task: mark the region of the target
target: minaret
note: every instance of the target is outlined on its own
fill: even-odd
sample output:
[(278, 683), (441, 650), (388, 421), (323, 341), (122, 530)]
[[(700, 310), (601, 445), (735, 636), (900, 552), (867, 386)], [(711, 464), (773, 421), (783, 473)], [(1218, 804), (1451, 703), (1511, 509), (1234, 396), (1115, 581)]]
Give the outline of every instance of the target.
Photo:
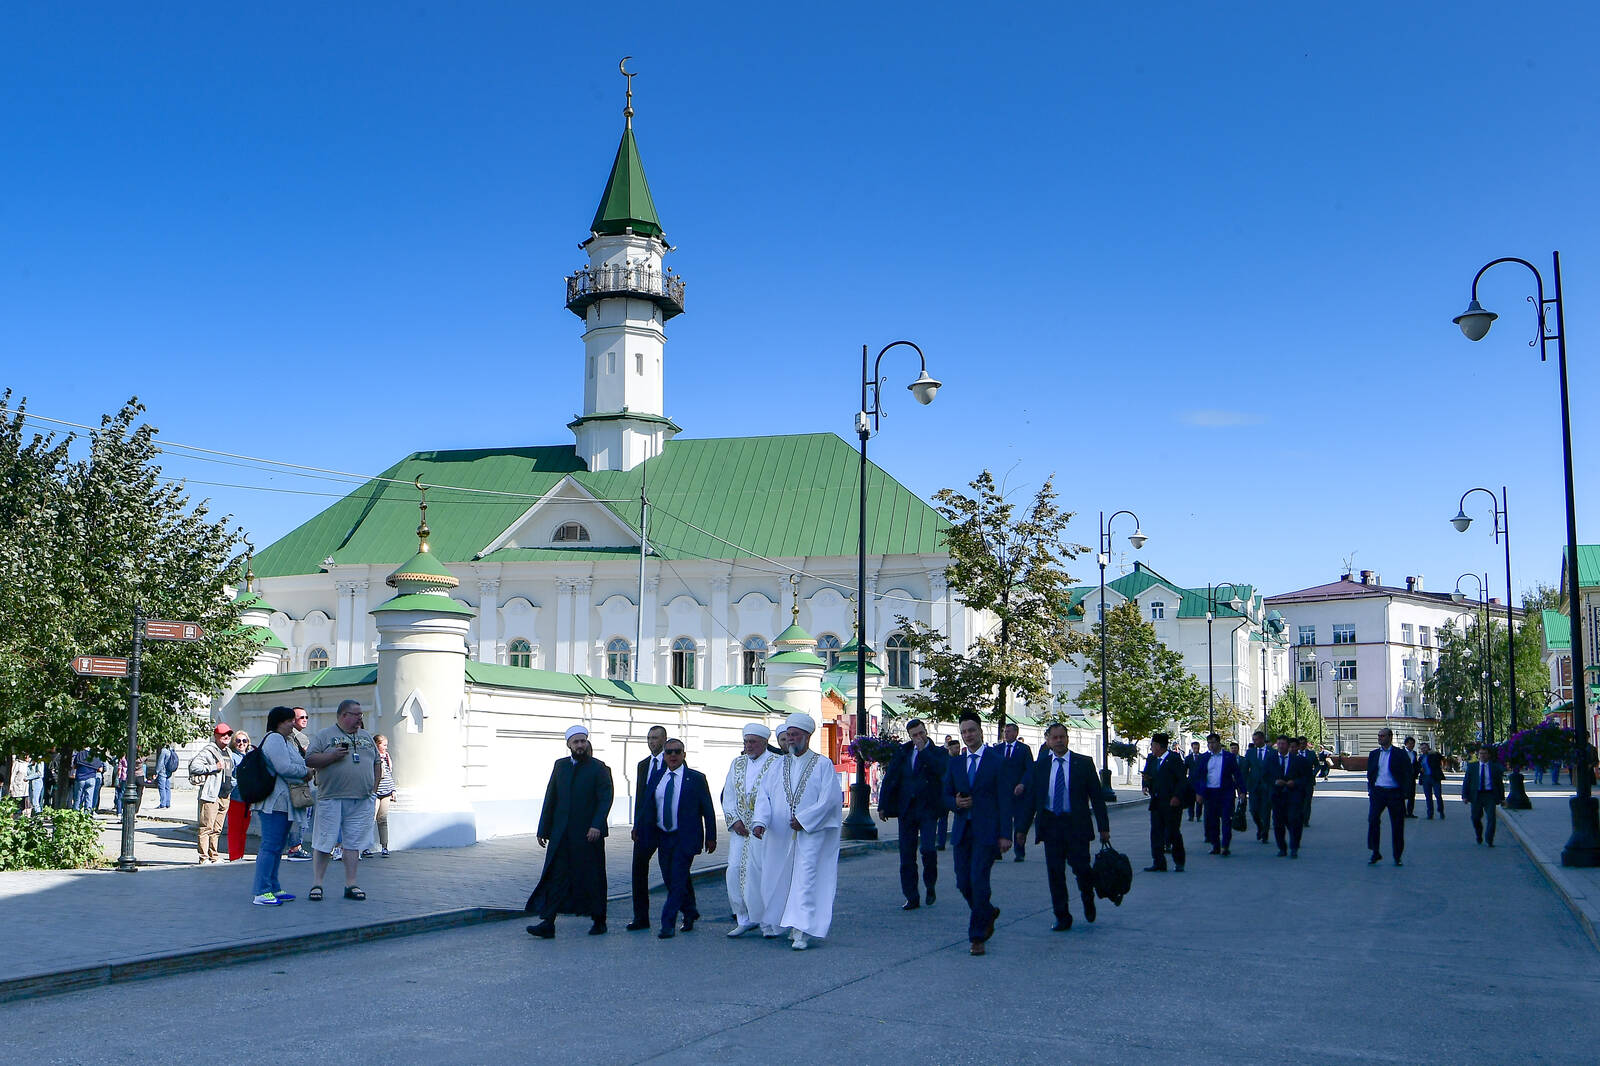
[(476, 842), (475, 815), (465, 796), (462, 779), (466, 638), (474, 609), (451, 598), (447, 590), (457, 587), (459, 580), (430, 554), (424, 494), (418, 552), (386, 579), (399, 594), (370, 611), (378, 628), (377, 704), (372, 731), (387, 733), (397, 786), (389, 817), (391, 844), (393, 848), (465, 846)]
[(798, 576), (792, 576), (794, 602), (791, 613), (791, 625), (774, 640), (775, 652), (765, 660), (768, 697), (810, 715), (817, 721), (821, 718), (821, 683), (826, 664), (815, 654), (816, 640), (798, 624)]
[(628, 470), (656, 454), (680, 428), (664, 415), (663, 366), (666, 321), (683, 311), (684, 282), (663, 266), (664, 255), (670, 251), (656, 213), (632, 129), (631, 74), (618, 64), (627, 82), (624, 132), (587, 241), (579, 246), (589, 254), (589, 266), (566, 278), (567, 307), (585, 321), (584, 401), (582, 414), (568, 425), (575, 432), (578, 454), (591, 470)]

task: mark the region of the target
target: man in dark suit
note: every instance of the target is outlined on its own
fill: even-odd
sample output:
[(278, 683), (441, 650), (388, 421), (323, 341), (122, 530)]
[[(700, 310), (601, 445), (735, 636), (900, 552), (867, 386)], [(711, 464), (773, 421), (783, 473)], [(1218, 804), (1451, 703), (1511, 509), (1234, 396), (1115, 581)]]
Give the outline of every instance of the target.
[(1297, 859), (1303, 831), (1304, 792), (1310, 788), (1315, 774), (1314, 765), (1294, 749), (1294, 743), (1286, 734), (1276, 737), (1276, 751), (1264, 757), (1266, 782), (1271, 791), (1272, 819), (1278, 855)]
[(692, 931), (700, 915), (689, 887), (691, 862), (703, 849), (708, 855), (716, 851), (716, 814), (706, 776), (684, 765), (685, 748), (682, 741), (672, 738), (663, 743), (664, 768), (654, 788), (648, 789), (640, 798), (635, 832), (657, 852), (666, 893), (658, 938), (672, 939), (680, 912), (683, 932)]
[(1417, 760), (1417, 770), (1418, 780), (1424, 794), (1427, 819), (1431, 820), (1434, 816), (1434, 808), (1437, 803), (1439, 819), (1444, 819), (1445, 811), (1442, 795), (1442, 786), (1444, 775), (1442, 754), (1432, 750), (1430, 744), (1425, 741), (1420, 744), (1421, 750)]
[(1497, 807), (1504, 803), (1505, 793), (1502, 768), (1495, 758), (1494, 748), (1484, 743), (1479, 749), (1477, 761), (1467, 765), (1463, 772), (1462, 799), (1470, 806), (1472, 823), (1477, 843), (1485, 843), (1484, 819), (1487, 814), (1487, 845), (1493, 848), (1497, 822)]
[[(640, 815), (644, 797), (655, 788), (665, 770), (663, 751), (667, 738), (666, 728), (652, 725), (645, 736), (650, 755), (637, 764), (634, 794), (635, 809), (631, 879), (633, 919), (626, 927), (628, 931), (641, 931), (651, 928), (649, 893), (651, 860), (655, 852), (652, 834), (640, 834)], [(688, 908), (693, 911), (695, 903), (694, 889), (691, 881), (688, 892)]]
[(1019, 731), (1015, 724), (1009, 722), (1004, 728), (1004, 741), (998, 747), (1003, 756), (1006, 773), (1011, 782), (1012, 795), (1011, 810), (1014, 821), (1008, 834), (1013, 841), (1013, 862), (1025, 861), (1026, 843), (1025, 839), (1033, 818), (1033, 805), (1026, 794), (1034, 761), (1030, 746), (1018, 739)]
[(935, 837), (939, 818), (944, 812), (944, 778), (948, 757), (943, 748), (929, 741), (925, 724), (921, 720), (911, 719), (905, 729), (910, 740), (900, 748), (891, 760), (880, 787), (880, 815), (885, 818), (898, 818), (901, 887), (906, 901), (902, 909), (916, 909), (922, 904), (918, 889), (917, 858), (921, 852), (926, 901), (930, 906), (936, 901), (937, 857)]
[(1310, 786), (1304, 791), (1302, 815), (1302, 828), (1310, 826), (1311, 813), (1317, 777), (1316, 772), (1317, 761), (1314, 753), (1310, 747), (1308, 739), (1304, 736), (1294, 737), (1294, 746), (1297, 754), (1305, 758), (1313, 767), (1313, 775)]
[(1219, 734), (1210, 733), (1206, 741), (1208, 750), (1197, 757), (1192, 772), (1192, 785), (1203, 801), (1205, 841), (1211, 845), (1210, 854), (1230, 855), (1234, 797), (1244, 791), (1244, 779), (1239, 760), (1231, 751), (1223, 751)]
[(1393, 863), (1401, 867), (1404, 847), (1404, 803), (1413, 771), (1406, 749), (1394, 746), (1392, 730), (1385, 728), (1379, 731), (1379, 746), (1370, 752), (1367, 763), (1367, 777), (1369, 801), (1368, 828), (1369, 866), (1381, 861), (1380, 844), (1380, 824), (1386, 810), (1390, 817)]
[(1142, 791), (1149, 797), (1150, 836), (1153, 861), (1145, 872), (1162, 872), (1167, 869), (1166, 852), (1170, 846), (1175, 870), (1183, 872), (1186, 858), (1182, 834), (1184, 799), (1187, 793), (1188, 774), (1183, 759), (1168, 749), (1169, 739), (1167, 733), (1156, 733), (1151, 738), (1151, 752), (1144, 766)]
[(1403, 740), (1403, 746), (1413, 768), (1413, 773), (1410, 785), (1407, 791), (1405, 811), (1407, 819), (1415, 819), (1415, 804), (1417, 795), (1418, 757), (1416, 741), (1413, 736), (1406, 736)]
[(1068, 750), (1068, 731), (1062, 723), (1052, 723), (1045, 732), (1046, 749), (1032, 769), (1029, 792), (1034, 803), (1038, 842), (1045, 846), (1045, 862), (1055, 920), (1054, 931), (1070, 930), (1073, 920), (1070, 913), (1065, 868), (1069, 863), (1075, 876), (1086, 919), (1092, 923), (1096, 917), (1094, 886), (1089, 850), (1095, 826), (1103, 844), (1109, 844), (1110, 834), (1104, 796), (1092, 758)]
[(955, 811), (951, 834), (957, 886), (970, 908), (968, 931), (971, 955), (986, 955), (986, 942), (992, 935), (1000, 910), (992, 904), (990, 880), (993, 863), (1011, 847), (1012, 806), (1013, 794), (999, 751), (983, 745), (981, 721), (970, 713), (960, 721), (960, 731), (965, 750), (948, 761), (944, 785), (946, 805)]
[[(1203, 798), (1199, 791), (1192, 791), (1190, 802), (1186, 805), (1187, 820), (1194, 821), (1201, 819)], [(1185, 772), (1192, 779), (1195, 766), (1200, 757), (1201, 750), (1199, 741), (1191, 741), (1190, 750), (1184, 757)]]
[(525, 910), (542, 918), (539, 924), (526, 927), (531, 935), (545, 939), (554, 938), (556, 914), (590, 915), (593, 923), (589, 935), (605, 934), (608, 887), (603, 853), (614, 789), (609, 767), (592, 755), (587, 726), (574, 725), (565, 732), (570, 757), (557, 760), (548, 783), (536, 836), (540, 846), (549, 848), (540, 880), (525, 905)]
[(1258, 842), (1266, 843), (1271, 820), (1272, 806), (1271, 802), (1273, 778), (1268, 774), (1267, 761), (1273, 752), (1263, 731), (1257, 730), (1252, 734), (1252, 738), (1243, 760), (1243, 770), (1249, 810), (1255, 829)]

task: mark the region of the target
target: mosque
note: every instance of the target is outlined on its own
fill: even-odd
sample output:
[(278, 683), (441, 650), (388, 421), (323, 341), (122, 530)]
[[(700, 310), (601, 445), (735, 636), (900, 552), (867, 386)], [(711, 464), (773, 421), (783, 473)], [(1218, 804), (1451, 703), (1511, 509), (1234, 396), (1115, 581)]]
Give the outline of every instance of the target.
[(858, 458), (854, 445), (831, 433), (733, 438), (682, 438), (665, 405), (666, 323), (686, 310), (686, 282), (664, 262), (671, 251), (651, 196), (635, 135), (630, 79), (622, 136), (585, 243), (588, 263), (565, 279), (566, 308), (582, 322), (582, 411), (568, 426), (572, 443), (412, 453), (257, 554), (239, 596), (261, 642), (254, 664), (218, 699), (212, 713), (260, 734), (267, 710), (278, 704), (305, 706), (319, 728), (342, 698), (362, 700), (369, 729), (389, 735), (399, 790), (390, 813), (391, 847), (451, 846), (535, 828), (549, 764), (564, 753), (563, 730), (575, 720), (589, 725), (596, 755), (613, 769), (618, 791), (612, 819), (625, 821), (646, 731), (658, 723), (686, 743), (689, 761), (720, 781), (750, 719), (775, 725), (796, 709), (821, 722), (817, 746), (848, 771), (842, 749), (853, 733), (857, 656), (867, 657), (867, 703), (873, 716), (901, 713), (896, 696), (919, 685), (918, 668), (899, 633), (901, 615), (935, 625), (964, 648), (985, 622), (947, 589), (938, 512), (879, 468), (869, 465), (864, 634), (855, 638)]

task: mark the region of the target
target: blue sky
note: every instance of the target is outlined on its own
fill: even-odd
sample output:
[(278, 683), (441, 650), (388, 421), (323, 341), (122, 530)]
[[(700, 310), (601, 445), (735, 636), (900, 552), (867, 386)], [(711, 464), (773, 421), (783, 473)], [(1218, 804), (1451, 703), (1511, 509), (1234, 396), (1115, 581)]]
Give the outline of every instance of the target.
[[(1483, 301), (1504, 316), (1485, 342), (1469, 345), (1452, 326), (1477, 267), (1499, 255), (1564, 256), (1582, 539), (1600, 541), (1595, 395), (1600, 296), (1593, 190), (1597, 164), (1596, 8), (1583, 4), (1327, 5), (1067, 5), (1003, 11), (924, 3), (763, 10), (750, 5), (246, 4), (10, 5), (0, 32), (0, 377), (40, 414), (87, 422), (137, 393), (167, 439), (312, 465), (375, 473), (413, 449), (563, 443), (581, 398), (582, 341), (562, 298), (621, 130), (620, 55), (634, 55), (638, 139), (689, 306), (669, 327), (667, 411), (692, 436), (852, 430), (860, 345), (915, 339), (947, 388), (925, 409), (902, 390), (916, 366), (889, 358), (888, 416), (872, 456), (924, 496), (990, 467), (1024, 488), (1053, 473), (1080, 540), (1093, 544), (1097, 510), (1135, 509), (1152, 539), (1139, 556), (1180, 582), (1250, 581), (1274, 593), (1334, 579), (1344, 561), (1446, 590), (1465, 569), (1505, 580), (1481, 496), (1468, 535), (1446, 524), (1465, 488), (1509, 486), (1518, 588), (1554, 579), (1564, 536), (1556, 371), (1532, 350), (1531, 276), (1502, 266), (1484, 280)], [(266, 544), (327, 502), (313, 496), (196, 485)], [(326, 482), (177, 459), (168, 471), (201, 480), (325, 492)]]

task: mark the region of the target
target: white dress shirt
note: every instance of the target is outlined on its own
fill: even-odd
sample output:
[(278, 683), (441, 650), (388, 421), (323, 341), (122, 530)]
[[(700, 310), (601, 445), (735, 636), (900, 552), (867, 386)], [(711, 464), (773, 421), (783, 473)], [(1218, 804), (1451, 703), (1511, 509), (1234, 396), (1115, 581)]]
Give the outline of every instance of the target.
[(1207, 789), (1220, 789), (1223, 783), (1222, 777), (1224, 761), (1222, 752), (1211, 753), (1207, 766)]
[(1399, 787), (1391, 772), (1390, 766), (1394, 750), (1390, 748), (1380, 748), (1378, 758), (1378, 769), (1374, 783), (1379, 787), (1394, 789)]
[[(1070, 757), (1051, 754), (1053, 761), (1049, 769), (1050, 799), (1047, 809), (1051, 811), (1060, 811), (1064, 813), (1070, 811)], [(1061, 782), (1062, 790), (1059, 796), (1056, 786), (1056, 775), (1058, 766), (1061, 770), (1062, 778)]]

